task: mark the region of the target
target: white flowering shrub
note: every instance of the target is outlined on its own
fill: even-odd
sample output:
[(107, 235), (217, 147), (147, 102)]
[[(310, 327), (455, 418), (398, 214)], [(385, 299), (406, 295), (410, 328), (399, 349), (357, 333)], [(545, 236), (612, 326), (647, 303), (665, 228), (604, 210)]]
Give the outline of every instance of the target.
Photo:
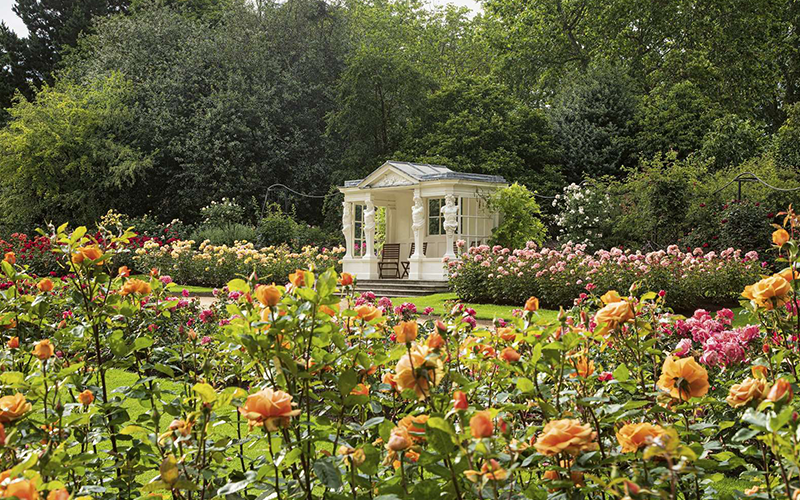
[(223, 197), (219, 202), (213, 201), (208, 205), (201, 209), (202, 225), (216, 227), (220, 227), (228, 224), (239, 223), (243, 220), (245, 212), (244, 208), (233, 200), (228, 198)]
[(561, 242), (569, 241), (583, 245), (590, 249), (603, 247), (603, 236), (610, 236), (612, 220), (611, 215), (611, 203), (609, 195), (602, 189), (595, 185), (577, 184), (573, 183), (565, 187), (562, 193), (555, 196), (552, 205), (558, 211), (555, 217), (555, 223), (557, 230), (557, 240)]

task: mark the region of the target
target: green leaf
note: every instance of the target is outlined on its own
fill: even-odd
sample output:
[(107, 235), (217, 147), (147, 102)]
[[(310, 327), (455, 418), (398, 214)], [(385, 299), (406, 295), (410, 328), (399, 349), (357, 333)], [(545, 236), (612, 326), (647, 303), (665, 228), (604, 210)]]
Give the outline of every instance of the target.
[(619, 382), (625, 382), (629, 380), (630, 376), (630, 372), (625, 364), (621, 364), (614, 370), (612, 374), (615, 380)]
[(147, 348), (153, 345), (154, 342), (152, 338), (148, 337), (139, 337), (134, 341), (133, 346), (133, 351), (136, 351)]
[(227, 285), (230, 291), (237, 291), (241, 292), (246, 293), (250, 292), (250, 287), (245, 280), (237, 278), (229, 281)]
[(431, 417), (426, 423), (426, 435), (430, 444), (440, 453), (444, 455), (449, 455), (454, 451), (455, 447), (453, 440), (455, 436), (455, 432), (451, 427), (449, 422), (439, 417)]
[(342, 479), (340, 470), (332, 461), (333, 457), (327, 457), (322, 459), (315, 461), (312, 467), (315, 473), (322, 484), (328, 488), (335, 491), (340, 489), (342, 486)]
[(206, 383), (198, 383), (193, 386), (192, 390), (200, 396), (204, 403), (212, 403), (217, 399), (217, 395), (213, 387)]
[(255, 481), (256, 477), (256, 471), (247, 471), (245, 475), (245, 479), (237, 482), (228, 483), (223, 486), (217, 491), (217, 495), (221, 496), (235, 493), (244, 489)]
[(339, 389), (342, 396), (346, 396), (350, 394), (350, 393), (357, 384), (357, 375), (355, 371), (351, 368), (346, 371), (339, 377), (338, 384)]
[(524, 377), (517, 378), (516, 385), (518, 390), (523, 393), (529, 393), (534, 391), (534, 386), (533, 382), (529, 379)]

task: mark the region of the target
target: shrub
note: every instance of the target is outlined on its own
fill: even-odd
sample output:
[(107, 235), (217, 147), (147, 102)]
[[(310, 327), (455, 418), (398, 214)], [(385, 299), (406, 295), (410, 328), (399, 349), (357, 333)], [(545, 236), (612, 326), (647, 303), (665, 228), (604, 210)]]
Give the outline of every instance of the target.
[(498, 212), (500, 216), (500, 224), (492, 232), (490, 240), (491, 244), (500, 245), (521, 246), (531, 241), (541, 244), (545, 237), (545, 228), (538, 216), (541, 212), (532, 192), (522, 185), (515, 183), (506, 188), (494, 191), (487, 201), (489, 210)]
[(245, 212), (244, 208), (233, 200), (223, 197), (219, 202), (213, 201), (208, 205), (201, 209), (202, 225), (210, 227), (223, 227), (227, 225), (242, 223), (244, 219)]
[(208, 241), (214, 245), (232, 245), (238, 242), (256, 241), (258, 237), (258, 233), (255, 228), (242, 224), (235, 223), (231, 224), (226, 224), (218, 226), (204, 226), (193, 232), (190, 239), (197, 241)]
[(574, 183), (565, 187), (562, 193), (557, 195), (551, 205), (559, 210), (555, 220), (557, 241), (571, 241), (586, 245), (589, 249), (601, 247), (605, 240), (611, 237), (612, 210), (609, 195), (599, 182), (584, 182), (579, 185)]

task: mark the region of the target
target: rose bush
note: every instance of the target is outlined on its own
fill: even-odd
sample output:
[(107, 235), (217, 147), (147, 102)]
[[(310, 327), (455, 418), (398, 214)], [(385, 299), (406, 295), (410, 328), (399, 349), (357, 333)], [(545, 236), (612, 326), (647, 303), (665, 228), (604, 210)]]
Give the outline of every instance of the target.
[(729, 248), (719, 253), (705, 252), (699, 248), (687, 253), (673, 245), (664, 250), (646, 253), (617, 248), (587, 252), (585, 245), (567, 243), (556, 249), (540, 248), (530, 242), (526, 248), (512, 249), (484, 245), (470, 248), (462, 255), (460, 260), (447, 262), (451, 287), (461, 300), (480, 303), (520, 304), (533, 294), (549, 307), (570, 306), (576, 300), (580, 300), (593, 290), (628, 290), (632, 285), (644, 290), (664, 291), (668, 306), (682, 310), (692, 310), (699, 305), (734, 303), (744, 286), (751, 283), (763, 269), (757, 252), (745, 253)]
[[(330, 269), (296, 269), (273, 286), (242, 278), (232, 279), (209, 308), (166, 291), (162, 273), (136, 280), (115, 269), (116, 248), (124, 246), (132, 234), (103, 235), (112, 244), (104, 248), (81, 227), (69, 233), (64, 225), (49, 235), (51, 246), (68, 268), (65, 278), (44, 286), (10, 255), (0, 265), (11, 286), (0, 292), (0, 331), (4, 346), (0, 360), (0, 495), (28, 500), (81, 498), (114, 499), (158, 496), (179, 499), (346, 499), (655, 498), (676, 499), (719, 498), (725, 488), (760, 498), (789, 498), (800, 495), (796, 366), (800, 363), (797, 219), (789, 213), (787, 234), (775, 247), (788, 270), (750, 280), (741, 301), (756, 324), (737, 334), (726, 321), (728, 312), (675, 316), (660, 294), (594, 288), (548, 323), (538, 316), (538, 299), (529, 298), (521, 315), (498, 327), (480, 327), (472, 310), (457, 304), (445, 317), (420, 321), (414, 308), (366, 294), (355, 298), (353, 278)], [(741, 355), (716, 364), (701, 352), (736, 335)], [(111, 374), (125, 373), (129, 383), (117, 384)]]

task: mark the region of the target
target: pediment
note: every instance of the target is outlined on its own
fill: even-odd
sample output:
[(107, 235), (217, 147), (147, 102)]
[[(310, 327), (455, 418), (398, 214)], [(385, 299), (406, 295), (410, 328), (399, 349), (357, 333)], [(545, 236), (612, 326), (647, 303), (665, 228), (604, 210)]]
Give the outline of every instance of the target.
[(420, 182), (408, 175), (398, 169), (387, 163), (380, 167), (362, 181), (358, 186), (360, 188), (377, 188), (386, 187), (409, 186), (415, 185)]

